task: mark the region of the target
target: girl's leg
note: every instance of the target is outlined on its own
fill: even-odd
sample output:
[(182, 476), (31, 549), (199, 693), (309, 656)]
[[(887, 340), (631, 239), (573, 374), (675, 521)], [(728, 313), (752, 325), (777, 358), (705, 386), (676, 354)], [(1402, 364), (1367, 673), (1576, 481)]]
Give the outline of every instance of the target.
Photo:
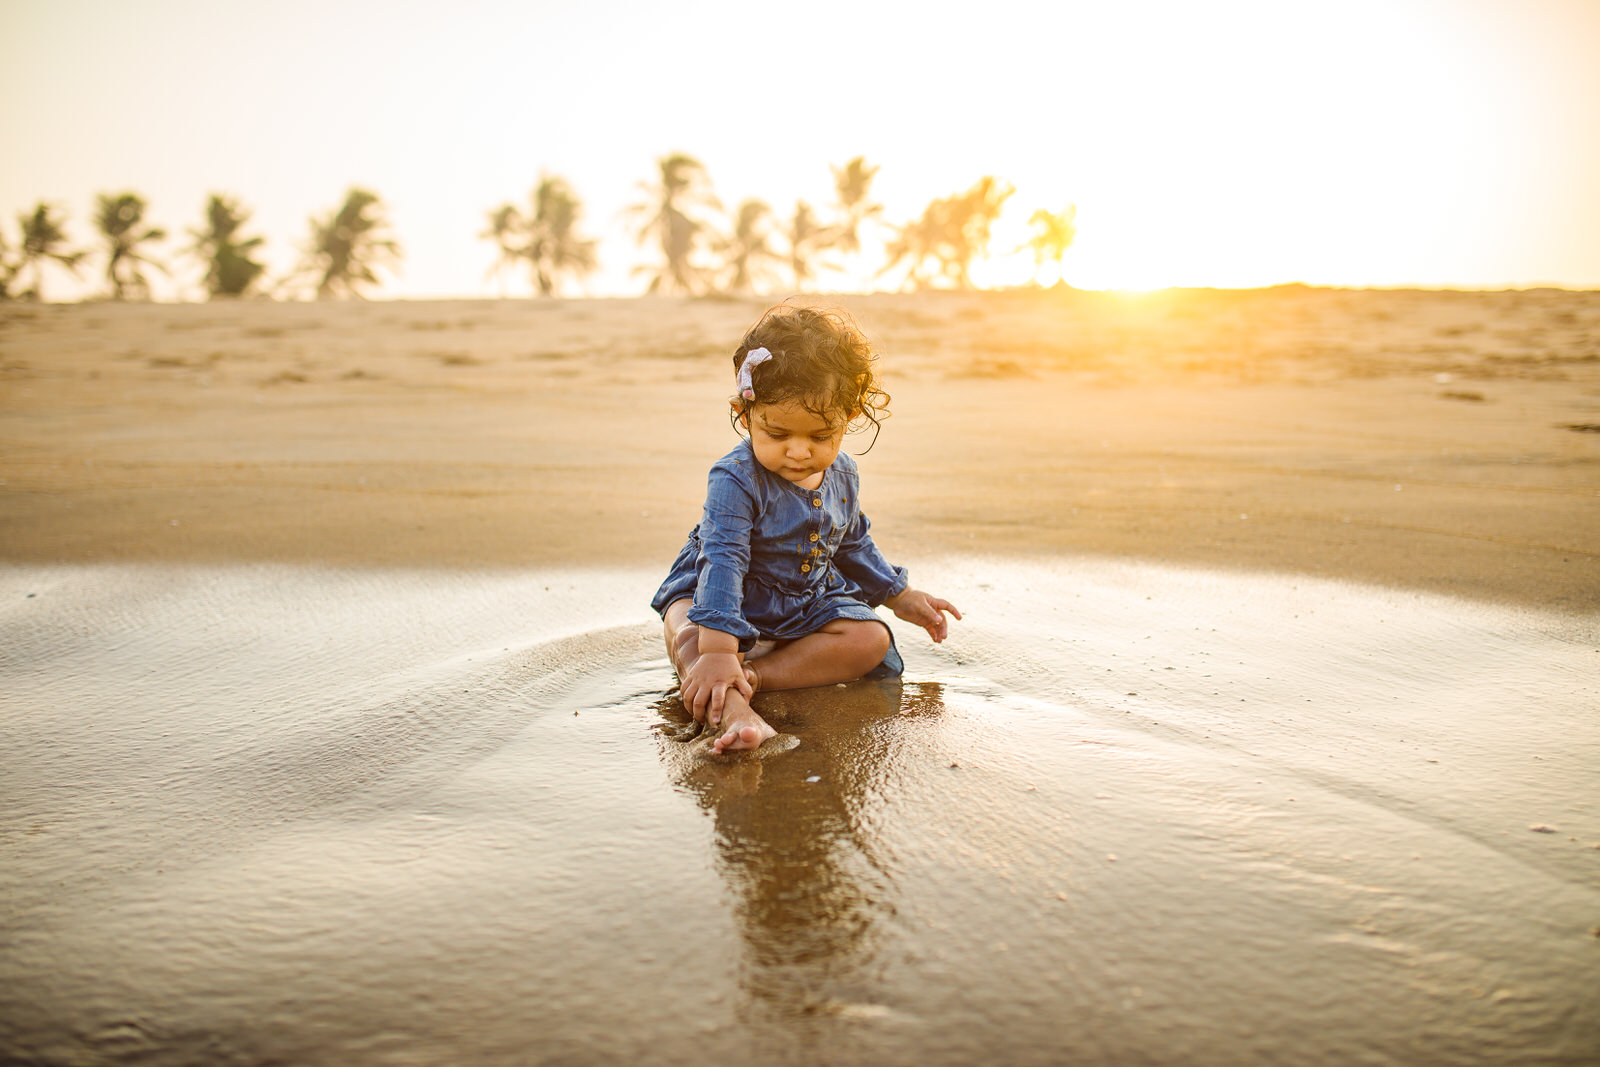
[[(713, 744), (713, 752), (719, 754), (725, 751), (757, 747), (777, 732), (757, 714), (739, 691), (731, 689), (726, 695), (724, 708), (720, 718), (710, 723), (722, 731)], [(687, 613), (693, 601), (682, 599), (670, 604), (664, 614), (664, 638), (669, 658), (681, 679), (698, 657), (698, 626), (688, 620)]]
[[(663, 615), (664, 638), (668, 654), (675, 671), (682, 678), (698, 654), (698, 626), (688, 620), (687, 613), (693, 601), (685, 597), (670, 604)], [(772, 648), (770, 642), (758, 642), (754, 655), (761, 655), (764, 649)], [(755, 672), (747, 668), (745, 674), (754, 686), (756, 678)]]
[(824, 685), (858, 679), (879, 665), (891, 646), (890, 632), (882, 622), (837, 618), (811, 634), (779, 645), (763, 655), (759, 648), (749, 656), (749, 664), (756, 675), (755, 682), (760, 690), (790, 689)]
[(663, 614), (664, 639), (668, 655), (676, 673), (682, 678), (698, 653), (697, 638), (698, 627), (687, 620), (687, 613), (692, 604), (691, 600), (681, 599), (671, 603)]

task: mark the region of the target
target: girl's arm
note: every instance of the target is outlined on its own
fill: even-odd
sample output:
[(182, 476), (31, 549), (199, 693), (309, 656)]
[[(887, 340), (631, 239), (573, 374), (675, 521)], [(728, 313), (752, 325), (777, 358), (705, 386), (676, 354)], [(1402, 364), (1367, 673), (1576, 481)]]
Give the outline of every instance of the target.
[(752, 647), (760, 632), (743, 617), (743, 583), (749, 567), (751, 534), (757, 509), (752, 487), (721, 462), (710, 471), (706, 501), (699, 529), (701, 552), (698, 580), (688, 617), (698, 628), (698, 654), (681, 681), (682, 698), (698, 721), (709, 715), (713, 726), (719, 723), (728, 691), (735, 688), (748, 699), (754, 693), (743, 670), (741, 653)]
[(698, 528), (701, 548), (698, 580), (688, 617), (691, 622), (734, 637), (738, 651), (748, 651), (760, 634), (743, 615), (743, 585), (750, 563), (751, 539), (757, 507), (752, 487), (720, 462), (710, 472), (702, 519)]
[(833, 563), (841, 573), (861, 588), (869, 605), (875, 607), (904, 592), (909, 586), (907, 571), (888, 562), (871, 538), (869, 521), (864, 513), (857, 512), (833, 557)]
[(947, 612), (958, 620), (962, 617), (958, 609), (948, 601), (910, 587), (907, 571), (888, 562), (870, 537), (870, 523), (865, 514), (858, 512), (835, 556), (835, 562), (842, 574), (854, 581), (867, 595), (869, 605), (876, 606), (880, 603), (890, 608), (899, 618), (923, 627), (937, 644), (948, 636)]

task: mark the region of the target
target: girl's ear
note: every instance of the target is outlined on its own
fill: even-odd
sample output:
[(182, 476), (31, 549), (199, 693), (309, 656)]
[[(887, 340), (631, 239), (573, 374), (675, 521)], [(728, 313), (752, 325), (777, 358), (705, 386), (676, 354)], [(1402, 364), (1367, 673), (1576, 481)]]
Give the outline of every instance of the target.
[(739, 398), (730, 398), (730, 405), (735, 415), (740, 426), (747, 431), (749, 430), (749, 415)]

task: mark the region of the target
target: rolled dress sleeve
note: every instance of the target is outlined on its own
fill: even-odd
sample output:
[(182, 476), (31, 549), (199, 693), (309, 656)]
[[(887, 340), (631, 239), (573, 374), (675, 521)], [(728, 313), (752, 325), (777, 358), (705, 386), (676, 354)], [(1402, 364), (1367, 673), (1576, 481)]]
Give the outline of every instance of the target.
[(888, 598), (904, 591), (909, 585), (907, 569), (890, 564), (877, 547), (870, 535), (870, 522), (864, 513), (857, 511), (835, 554), (834, 564), (840, 573), (860, 589), (867, 604), (872, 607), (878, 607)]
[(750, 650), (760, 633), (743, 615), (743, 584), (750, 565), (751, 537), (757, 510), (754, 487), (748, 483), (748, 473), (726, 463), (718, 463), (710, 472), (703, 515), (698, 530), (701, 549), (697, 583), (688, 617), (691, 622), (732, 635), (739, 640), (741, 652)]

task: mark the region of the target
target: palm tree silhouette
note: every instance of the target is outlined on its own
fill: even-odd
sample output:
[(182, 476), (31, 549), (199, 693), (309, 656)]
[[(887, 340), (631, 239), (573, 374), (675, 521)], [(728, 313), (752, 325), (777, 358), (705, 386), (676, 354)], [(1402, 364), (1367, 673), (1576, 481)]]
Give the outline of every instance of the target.
[(18, 215), (21, 231), (20, 259), (13, 273), (19, 274), (30, 265), (33, 269), (33, 285), (21, 295), (28, 299), (42, 300), (43, 267), (48, 262), (54, 262), (64, 267), (76, 277), (78, 264), (85, 253), (65, 249), (64, 220), (55, 216), (53, 206), (43, 201), (37, 203), (33, 213)]
[(517, 264), (523, 253), (523, 247), (519, 240), (523, 225), (521, 215), (513, 205), (506, 203), (489, 212), (489, 227), (479, 234), (480, 239), (493, 240), (499, 251), (499, 255), (487, 274), (497, 278), (501, 297), (505, 296), (505, 275), (507, 270)]
[(552, 295), (559, 286), (562, 274), (585, 275), (596, 269), (596, 241), (579, 236), (577, 225), (582, 212), (582, 203), (565, 180), (556, 176), (542, 175), (531, 195), (532, 213), (525, 218), (513, 204), (503, 204), (489, 213), (489, 228), (478, 236), (496, 242), (501, 254), (489, 273), (500, 275), (502, 282), (506, 269), (521, 259), (528, 259), (534, 287), (542, 296)]
[(860, 251), (860, 229), (866, 222), (879, 216), (883, 210), (883, 205), (870, 200), (870, 186), (880, 167), (867, 165), (863, 156), (857, 156), (841, 167), (830, 166), (834, 180), (836, 196), (835, 205), (841, 214), (841, 221), (836, 225), (838, 246), (846, 253), (854, 255)]
[[(901, 288), (920, 289), (928, 286), (937, 270), (937, 250), (943, 225), (935, 216), (937, 201), (928, 206), (921, 218), (894, 227), (894, 235), (885, 246), (886, 261), (877, 276), (889, 273), (904, 265), (906, 273)], [(930, 260), (934, 266), (929, 269)]]
[(204, 229), (191, 229), (186, 232), (195, 240), (184, 251), (207, 265), (204, 283), (211, 298), (243, 296), (258, 280), (266, 268), (254, 259), (252, 255), (265, 241), (259, 236), (240, 238), (239, 233), (249, 219), (250, 213), (233, 198), (222, 194), (213, 193), (209, 197), (205, 208), (206, 224)]
[(0, 231), (0, 300), (6, 300), (11, 298), (11, 286), (21, 269), (21, 265), (19, 261), (13, 259), (12, 250), (6, 241), (3, 231)]
[(970, 266), (974, 258), (986, 254), (993, 222), (999, 217), (1005, 201), (1015, 191), (1010, 185), (986, 175), (966, 192), (931, 202), (920, 218), (896, 228), (896, 234), (886, 249), (888, 259), (879, 276), (905, 264), (906, 270), (905, 286), (921, 288), (942, 280), (962, 289), (971, 288)]
[(149, 287), (141, 266), (152, 266), (166, 274), (166, 268), (141, 252), (139, 246), (166, 238), (165, 229), (153, 226), (142, 230), (147, 203), (143, 198), (131, 191), (118, 194), (100, 194), (97, 198), (95, 224), (106, 243), (106, 275), (112, 299), (121, 301), (129, 296), (144, 297), (149, 296)]
[(813, 262), (817, 255), (836, 241), (838, 233), (835, 229), (820, 225), (810, 205), (805, 200), (798, 200), (788, 227), (789, 261), (796, 291), (803, 291), (816, 272)]
[(582, 209), (581, 202), (564, 179), (553, 176), (542, 176), (533, 194), (533, 214), (527, 227), (528, 243), (525, 250), (540, 294), (547, 296), (554, 292), (562, 275), (569, 272), (580, 276), (596, 270), (596, 240), (579, 237), (577, 225)]
[(657, 160), (660, 176), (659, 185), (639, 184), (647, 199), (626, 209), (626, 216), (644, 219), (638, 230), (638, 240), (641, 246), (655, 237), (662, 251), (662, 262), (656, 266), (642, 265), (634, 273), (655, 270), (647, 292), (670, 291), (695, 292), (702, 284), (706, 272), (695, 261), (698, 250), (713, 235), (710, 226), (696, 215), (703, 210), (721, 210), (704, 167), (697, 159), (682, 153), (674, 153)]
[(398, 263), (402, 255), (399, 244), (385, 234), (388, 224), (380, 198), (369, 190), (352, 188), (339, 208), (322, 220), (311, 219), (311, 243), (301, 267), (301, 272), (321, 275), (317, 288), (317, 298), (322, 299), (339, 296), (361, 298), (360, 285), (379, 284), (375, 271), (378, 266)]
[(1076, 231), (1074, 222), (1076, 207), (1069, 204), (1064, 212), (1056, 214), (1042, 208), (1035, 211), (1029, 219), (1029, 224), (1035, 231), (1028, 241), (1016, 249), (1031, 248), (1035, 259), (1035, 281), (1045, 262), (1055, 262), (1058, 281), (1062, 258), (1075, 239)]
[(718, 242), (718, 251), (723, 254), (727, 269), (731, 272), (726, 288), (733, 293), (763, 288), (762, 283), (770, 279), (773, 273), (768, 265), (783, 258), (769, 245), (772, 232), (770, 206), (758, 199), (748, 199), (740, 203), (734, 216), (732, 234)]

